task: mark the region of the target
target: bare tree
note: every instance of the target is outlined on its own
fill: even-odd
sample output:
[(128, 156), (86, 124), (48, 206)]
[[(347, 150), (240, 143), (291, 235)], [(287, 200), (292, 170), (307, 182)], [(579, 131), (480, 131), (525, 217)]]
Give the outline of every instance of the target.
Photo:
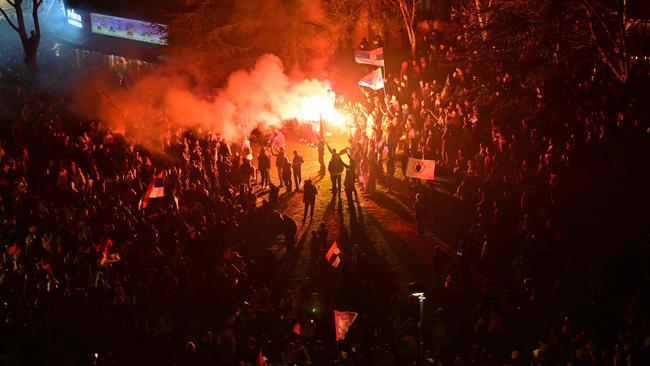
[[(207, 0), (188, 12), (176, 14), (169, 28), (169, 44), (172, 52), (178, 51), (178, 60), (192, 60), (186, 66), (199, 77), (205, 76), (216, 85), (234, 70), (252, 66), (260, 55), (267, 53), (273, 53), (281, 58), (287, 70), (309, 71), (314, 60), (327, 58), (322, 52), (333, 50), (344, 35), (349, 37), (349, 31), (344, 31), (347, 20), (344, 22), (342, 17), (318, 17), (303, 7), (304, 3), (298, 0), (276, 0), (261, 2), (254, 0), (225, 1), (221, 0)], [(260, 17), (260, 14), (275, 14), (271, 17)]]
[(32, 75), (38, 75), (37, 53), (41, 35), (38, 13), (39, 8), (42, 4), (42, 0), (32, 0), (32, 17), (35, 28), (28, 33), (24, 17), (23, 0), (7, 0), (7, 3), (13, 7), (15, 11), (15, 23), (11, 18), (1, 7), (0, 11), (12, 29), (16, 31), (20, 37), (24, 52), (24, 61)]
[(491, 8), (493, 0), (473, 0), (473, 6), (478, 23), (481, 30), (481, 35), (484, 40), (486, 40), (488, 35), (487, 30), (489, 24), (490, 18), (490, 13), (486, 10)]
[(393, 4), (398, 7), (408, 36), (411, 49), (411, 53), (414, 58), (416, 55), (417, 37), (415, 27), (415, 21), (416, 9), (421, 0), (392, 0)]
[[(628, 14), (627, 0), (543, 0), (532, 2), (528, 0), (479, 0), (466, 0), (453, 22), (462, 38), (460, 60), (478, 79), (481, 86), (472, 91), (477, 96), (476, 100), (498, 117), (506, 113), (542, 121), (559, 121), (577, 108), (583, 108), (587, 103), (598, 104), (594, 100), (598, 87), (607, 87), (609, 100), (626, 104), (630, 87), (638, 86), (642, 82), (633, 76), (643, 69), (631, 56), (635, 54), (634, 47), (644, 47), (644, 43), (636, 41), (640, 32), (638, 21)], [(498, 90), (500, 95), (508, 94), (507, 98), (493, 99), (494, 90)]]
[(624, 83), (628, 82), (630, 75), (631, 62), (628, 52), (628, 41), (630, 34), (641, 21), (631, 19), (628, 15), (628, 0), (607, 1), (601, 0), (581, 0), (581, 4), (584, 9), (586, 16), (586, 25), (588, 29), (588, 33), (593, 43), (598, 50), (603, 62), (611, 71), (619, 82)]
[[(382, 33), (402, 23), (401, 15), (396, 14), (395, 3), (391, 0), (328, 0), (322, 2), (322, 6), (333, 24), (344, 31), (339, 41), (346, 42), (351, 41), (354, 29), (360, 21), (367, 20), (368, 31), (371, 28), (381, 29)], [(343, 44), (344, 47), (350, 44)]]

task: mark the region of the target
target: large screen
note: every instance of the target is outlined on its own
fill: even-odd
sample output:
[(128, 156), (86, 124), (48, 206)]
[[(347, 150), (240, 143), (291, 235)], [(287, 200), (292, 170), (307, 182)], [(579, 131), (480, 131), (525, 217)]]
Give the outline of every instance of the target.
[(154, 23), (95, 13), (90, 13), (92, 32), (94, 33), (123, 38), (138, 41), (162, 45), (166, 45), (166, 26), (162, 24)]

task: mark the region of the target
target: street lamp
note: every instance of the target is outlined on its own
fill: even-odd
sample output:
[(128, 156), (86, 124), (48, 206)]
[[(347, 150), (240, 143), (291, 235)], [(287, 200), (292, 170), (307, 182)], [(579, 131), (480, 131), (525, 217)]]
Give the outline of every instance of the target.
[(423, 328), (424, 306), (424, 301), (426, 298), (424, 295), (424, 287), (421, 283), (413, 282), (409, 284), (408, 288), (411, 295), (419, 300), (420, 309), (418, 326), (419, 332), (419, 342), (418, 346), (419, 360), (419, 365), (424, 365), (424, 359), (423, 336)]

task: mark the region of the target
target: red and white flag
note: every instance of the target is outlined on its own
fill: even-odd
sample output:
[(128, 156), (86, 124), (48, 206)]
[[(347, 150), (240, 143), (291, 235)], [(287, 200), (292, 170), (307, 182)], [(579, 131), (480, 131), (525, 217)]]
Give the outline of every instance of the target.
[(153, 181), (149, 185), (142, 198), (139, 204), (139, 209), (143, 209), (148, 206), (148, 202), (150, 198), (157, 198), (164, 197), (165, 193), (164, 192), (164, 183), (165, 171), (161, 171), (155, 176)]
[(122, 260), (118, 253), (109, 253), (110, 248), (114, 245), (110, 237), (106, 237), (99, 243), (95, 245), (96, 252), (101, 253), (102, 257), (99, 262), (100, 266), (104, 266), (108, 264), (116, 262)]
[(373, 65), (378, 66), (384, 66), (384, 54), (383, 47), (371, 50), (359, 50), (355, 51), (355, 59), (356, 63)]
[(340, 254), (341, 252), (337, 245), (336, 241), (334, 241), (328, 250), (325, 255), (325, 258), (328, 263), (335, 268), (337, 268), (341, 262), (340, 258)]
[(375, 91), (384, 88), (384, 81), (381, 68), (377, 68), (377, 69), (364, 76), (361, 80), (358, 81), (358, 85), (361, 86), (367, 87)]
[(359, 313), (344, 311), (342, 312), (334, 310), (334, 317), (336, 337), (337, 341), (345, 339), (345, 337), (350, 327), (354, 322), (358, 314)]

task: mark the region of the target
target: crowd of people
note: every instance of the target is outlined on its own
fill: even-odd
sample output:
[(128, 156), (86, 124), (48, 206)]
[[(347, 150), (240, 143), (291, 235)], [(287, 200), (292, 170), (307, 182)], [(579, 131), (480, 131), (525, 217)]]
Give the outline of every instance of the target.
[[(602, 91), (614, 89), (601, 70), (595, 68), (574, 99), (583, 101), (583, 108), (564, 112), (560, 120), (547, 120), (535, 115), (536, 110), (562, 109), (549, 106), (541, 89), (515, 82), (509, 73), (495, 65), (496, 82), (488, 82), (463, 61), (463, 37), (443, 37), (434, 31), (420, 36), (417, 58), (402, 62), (399, 72), (386, 77), (385, 93), (364, 90), (365, 100), (357, 104), (351, 140), (357, 142), (359, 173), (366, 192), (372, 193), (378, 180), (390, 190), (395, 183), (395, 169), (400, 163), (405, 180), (417, 197), (414, 206), (419, 232), (430, 226), (437, 234), (446, 231), (439, 219), (450, 215), (467, 220), (466, 230), (457, 237), (457, 263), (446, 273), (435, 274), (434, 284), (465, 295), (479, 287), (481, 298), (475, 305), (472, 334), (477, 357), (488, 357), (475, 364), (579, 364), (583, 365), (642, 364), (649, 362), (648, 314), (647, 279), (649, 216), (642, 211), (649, 198), (641, 187), (649, 179), (644, 167), (648, 165), (650, 134), (647, 105), (629, 94), (624, 105)], [(405, 172), (410, 158), (435, 160), (439, 173), (454, 182), (454, 206), (439, 207), (439, 188), (429, 183), (424, 191)], [(529, 117), (496, 107), (521, 95), (534, 95), (537, 100)], [(449, 318), (438, 320), (430, 336), (439, 337), (434, 347), (442, 354), (459, 345), (449, 340)], [(489, 351), (513, 349), (506, 358)], [(599, 109), (588, 107), (595, 94)], [(477, 288), (476, 279), (484, 280)], [(642, 70), (638, 77), (647, 78)], [(647, 96), (647, 88), (639, 94)], [(368, 47), (367, 41), (358, 47)]]
[[(274, 364), (291, 365), (408, 365), (418, 362), (418, 308), (415, 298), (388, 290), (377, 274), (380, 270), (358, 246), (349, 249), (349, 264), (337, 270), (321, 259), (332, 239), (325, 224), (310, 233), (311, 269), (297, 291), (287, 291), (284, 277), (295, 259), (297, 223), (279, 210), (279, 188), (303, 190), (304, 217), (312, 217), (318, 189), (301, 175), (302, 155), (272, 146), (261, 148), (257, 159), (262, 194), (250, 187), (253, 166), (247, 152), (214, 134), (182, 131), (165, 135), (164, 154), (154, 154), (96, 120), (81, 119), (69, 110), (68, 97), (30, 88), (20, 72), (21, 57), (14, 45), (1, 45), (3, 65), (0, 81), (1, 128), (0, 141), (0, 317), (0, 363), (11, 365), (44, 364), (145, 364), (208, 365)], [(463, 43), (430, 33), (421, 38), (418, 59), (403, 62), (400, 72), (386, 81), (387, 98), (370, 93), (357, 105), (350, 147), (336, 152), (320, 137), (318, 145), (321, 174), (330, 174), (334, 196), (343, 189), (351, 205), (358, 183), (371, 196), (379, 183), (392, 188), (397, 166), (405, 170), (408, 157), (436, 160), (440, 172), (457, 184), (453, 209), (440, 213), (435, 185), (430, 184), (415, 204), (419, 231), (443, 232), (440, 216), (470, 217), (447, 273), (437, 270), (425, 281), (436, 287), (422, 329), (424, 363), (439, 365), (650, 365), (650, 325), (648, 321), (648, 214), (633, 211), (648, 198), (641, 185), (647, 170), (648, 125), (637, 105), (601, 114), (579, 109), (561, 121), (542, 123), (526, 119), (485, 118), (499, 113), (475, 102), (476, 89), (483, 89), (480, 78), (455, 58)], [(336, 345), (331, 311), (336, 307), (353, 309), (361, 314), (345, 340)], [(151, 182), (164, 171), (165, 195), (141, 211), (139, 203)], [(522, 91), (504, 71), (490, 98), (506, 99)], [(49, 46), (41, 54), (55, 75), (78, 72), (56, 60)], [(596, 86), (585, 82), (585, 96)], [(278, 186), (271, 171), (274, 156)], [(271, 250), (279, 242), (285, 253)], [(417, 181), (404, 179), (412, 190)]]
[[(268, 364), (330, 364), (337, 361), (331, 311), (334, 305), (359, 309), (375, 307), (389, 315), (389, 305), (373, 304), (377, 296), (369, 296), (373, 276), (370, 263), (357, 250), (358, 262), (336, 273), (321, 257), (331, 239), (324, 223), (311, 233), (309, 242), (313, 266), (297, 291), (286, 291), (286, 271), (291, 269), (297, 229), (294, 219), (278, 211), (280, 185), (302, 185), (305, 205), (304, 218), (313, 216), (317, 189), (309, 180), (301, 181), (301, 155), (294, 151), (291, 162), (282, 149), (269, 148), (262, 179), (263, 197), (249, 186), (253, 169), (246, 150), (211, 133), (180, 131), (161, 136), (165, 151), (150, 151), (96, 120), (82, 118), (70, 108), (73, 102), (68, 96), (32, 87), (21, 72), (20, 52), (13, 45), (1, 45), (12, 52), (3, 52), (0, 97), (2, 126), (0, 142), (0, 238), (2, 256), (0, 263), (1, 364), (13, 365), (40, 364), (88, 364), (111, 365), (152, 363), (186, 365), (209, 364), (233, 365), (258, 363), (263, 356)], [(344, 364), (354, 360), (397, 359), (386, 330), (414, 335), (413, 323), (389, 322), (364, 316), (349, 335), (359, 343), (343, 357)], [(44, 40), (41, 62), (53, 65), (49, 78), (96, 71), (96, 67), (59, 66), (68, 50), (57, 50)], [(164, 196), (144, 202), (147, 189), (159, 177), (164, 180)], [(279, 183), (269, 175), (271, 155), (276, 155)], [(334, 285), (343, 283), (357, 293), (342, 296)], [(363, 340), (370, 328), (376, 333), (371, 344)], [(280, 244), (279, 253), (270, 249)]]

